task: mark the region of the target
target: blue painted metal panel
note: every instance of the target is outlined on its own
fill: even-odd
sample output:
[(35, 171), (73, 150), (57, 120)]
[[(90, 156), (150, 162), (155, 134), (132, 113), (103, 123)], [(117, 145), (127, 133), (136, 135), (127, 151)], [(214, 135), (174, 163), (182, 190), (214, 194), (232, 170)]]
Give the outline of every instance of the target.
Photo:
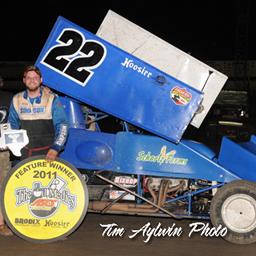
[(86, 123), (84, 115), (81, 108), (81, 104), (75, 100), (73, 100), (67, 97), (59, 97), (62, 104), (65, 110), (67, 117), (69, 121), (69, 127), (72, 128), (76, 128), (85, 129), (86, 125)]
[(158, 176), (173, 177), (182, 178), (203, 179), (211, 181), (225, 182), (229, 182), (233, 180), (239, 179), (239, 177), (223, 168), (215, 162), (201, 154), (200, 152), (193, 149), (181, 141), (179, 144), (175, 144), (160, 138), (152, 136), (137, 135), (130, 133), (123, 133), (121, 132), (117, 134), (116, 141), (116, 147), (115, 162), (119, 171), (123, 172), (140, 174)]
[(251, 181), (256, 181), (256, 145), (255, 136), (252, 136), (250, 141), (238, 144), (234, 142), (226, 137), (223, 137), (220, 151), (218, 159), (218, 163), (225, 167), (228, 170), (230, 170), (237, 175), (243, 179)]
[(204, 156), (208, 158), (213, 160), (214, 158), (215, 160), (216, 154), (212, 149), (211, 149), (205, 145), (199, 142), (190, 140), (182, 140), (182, 142), (185, 146), (186, 145), (192, 149), (198, 152)]
[(152, 136), (138, 135), (126, 132), (120, 132), (115, 135), (113, 134), (93, 132), (82, 129), (71, 128), (65, 151), (61, 155), (61, 157), (77, 167), (82, 169), (101, 170), (107, 170), (130, 174), (136, 174), (169, 177), (214, 180), (220, 182), (228, 182), (240, 178), (235, 175), (227, 171), (212, 160), (207, 158), (199, 152), (189, 147), (181, 141), (178, 145), (158, 137)]
[(59, 156), (63, 159), (69, 162), (78, 168), (82, 169), (101, 170), (112, 170), (116, 169), (113, 161), (115, 153), (115, 141), (116, 137), (114, 134), (110, 134), (99, 132), (94, 132), (76, 128), (70, 128), (67, 143), (64, 152)]
[(256, 137), (255, 135), (251, 135), (250, 141), (246, 142), (239, 143), (241, 147), (245, 148), (248, 151), (255, 155), (256, 155)]
[(41, 69), (43, 76), (44, 83), (50, 87), (56, 90), (110, 114), (174, 142), (179, 142), (186, 128), (198, 108), (203, 96), (201, 92), (178, 80), (166, 74), (128, 53), (107, 42), (75, 24), (59, 16), (56, 22), (45, 45), (42, 50), (35, 64)]

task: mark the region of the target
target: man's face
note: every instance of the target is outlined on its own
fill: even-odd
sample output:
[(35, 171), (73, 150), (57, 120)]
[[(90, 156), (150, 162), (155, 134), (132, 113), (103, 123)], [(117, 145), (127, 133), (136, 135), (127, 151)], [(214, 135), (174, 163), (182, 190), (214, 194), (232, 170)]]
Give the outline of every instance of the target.
[(40, 86), (42, 82), (42, 80), (40, 76), (34, 71), (29, 71), (29, 73), (28, 71), (23, 79), (23, 81), (29, 91), (36, 91)]

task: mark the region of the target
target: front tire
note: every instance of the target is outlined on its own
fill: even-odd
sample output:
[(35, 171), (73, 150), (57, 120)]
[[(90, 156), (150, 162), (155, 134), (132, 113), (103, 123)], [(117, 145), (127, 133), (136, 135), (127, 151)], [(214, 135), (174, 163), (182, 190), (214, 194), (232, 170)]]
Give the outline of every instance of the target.
[(213, 198), (211, 203), (210, 212), (211, 221), (214, 226), (217, 227), (221, 225), (226, 227), (228, 231), (226, 236), (223, 238), (228, 241), (237, 244), (248, 244), (256, 242), (256, 187), (255, 183), (242, 180), (234, 181), (225, 185), (219, 189)]

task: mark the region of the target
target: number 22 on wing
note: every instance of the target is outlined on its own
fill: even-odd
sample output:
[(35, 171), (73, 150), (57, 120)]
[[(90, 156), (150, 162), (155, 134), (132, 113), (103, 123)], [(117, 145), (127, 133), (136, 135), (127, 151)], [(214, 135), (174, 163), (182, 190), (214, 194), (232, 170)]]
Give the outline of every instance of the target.
[(51, 47), (43, 58), (41, 63), (58, 72), (81, 85), (85, 86), (93, 74), (93, 69), (97, 68), (103, 61), (106, 55), (106, 49), (104, 45), (97, 41), (93, 40), (86, 40), (83, 34), (76, 30), (70, 28), (66, 28), (60, 34), (56, 41), (58, 44)]

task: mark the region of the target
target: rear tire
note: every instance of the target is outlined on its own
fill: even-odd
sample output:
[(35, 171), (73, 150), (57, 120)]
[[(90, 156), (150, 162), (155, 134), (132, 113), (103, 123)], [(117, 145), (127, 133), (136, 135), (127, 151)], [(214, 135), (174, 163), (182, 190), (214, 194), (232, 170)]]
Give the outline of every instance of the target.
[(256, 242), (256, 187), (255, 183), (242, 180), (234, 181), (225, 185), (219, 189), (213, 198), (211, 203), (210, 212), (211, 221), (214, 226), (217, 227), (220, 225), (227, 227), (227, 235), (223, 238), (228, 241), (237, 244), (248, 244)]

